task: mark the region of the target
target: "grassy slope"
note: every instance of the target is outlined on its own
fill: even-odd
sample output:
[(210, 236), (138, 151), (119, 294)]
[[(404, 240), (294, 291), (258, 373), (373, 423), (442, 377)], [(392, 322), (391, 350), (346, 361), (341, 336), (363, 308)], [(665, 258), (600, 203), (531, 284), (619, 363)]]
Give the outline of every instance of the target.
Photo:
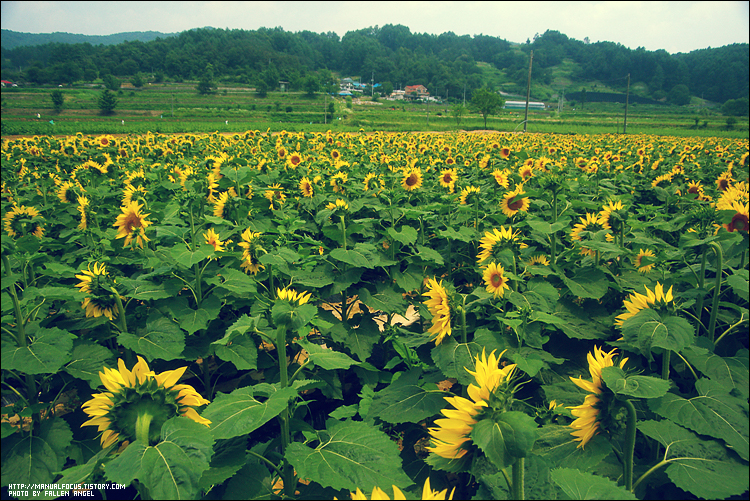
[[(240, 132), (251, 129), (324, 130), (329, 128), (341, 130), (388, 130), (392, 131), (477, 129), (484, 128), (484, 121), (477, 113), (469, 113), (458, 126), (450, 114), (450, 105), (426, 105), (382, 100), (380, 105), (357, 105), (348, 110), (343, 100), (335, 99), (336, 107), (332, 123), (323, 123), (324, 96), (318, 95), (311, 99), (300, 93), (269, 93), (266, 98), (258, 98), (250, 88), (222, 84), (217, 93), (209, 96), (197, 95), (194, 82), (147, 85), (140, 90), (124, 89), (117, 93), (119, 103), (113, 115), (106, 118), (98, 114), (97, 100), (101, 91), (88, 87), (65, 88), (65, 109), (58, 115), (53, 113), (49, 96), (51, 88), (2, 89), (3, 134), (86, 133), (153, 132)], [(629, 107), (628, 132), (682, 135), (728, 135), (732, 137), (747, 137), (748, 119), (739, 119), (735, 131), (723, 132), (725, 118), (695, 97), (687, 107), (633, 105)], [(530, 113), (528, 131), (570, 133), (621, 132), (624, 110), (621, 104), (587, 103), (584, 110), (567, 103), (560, 114), (555, 110)], [(577, 81), (578, 64), (568, 59), (550, 69), (551, 79), (549, 85), (533, 81), (531, 99), (555, 104), (561, 91), (573, 92), (584, 88), (605, 92), (618, 92), (600, 81)], [(480, 61), (483, 80), (501, 90), (512, 90), (525, 99), (525, 89), (512, 82), (506, 73)], [(488, 119), (488, 128), (504, 131), (519, 131), (524, 111), (502, 111)], [(647, 90), (644, 84), (631, 81), (631, 92), (644, 95)], [(709, 123), (706, 129), (693, 130), (689, 128), (697, 117)], [(43, 120), (36, 120), (36, 113), (42, 113)], [(51, 119), (55, 121), (54, 127), (47, 122)]]

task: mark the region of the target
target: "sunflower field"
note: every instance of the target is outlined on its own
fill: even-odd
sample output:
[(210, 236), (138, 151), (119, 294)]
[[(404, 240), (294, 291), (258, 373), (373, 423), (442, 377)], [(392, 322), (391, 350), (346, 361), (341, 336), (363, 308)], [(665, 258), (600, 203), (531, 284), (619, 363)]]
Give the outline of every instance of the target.
[(634, 135), (588, 135), (444, 133), (317, 133), (256, 131), (234, 134), (33, 137), (2, 141), (2, 495), (22, 499), (92, 496), (102, 499), (722, 499), (748, 495), (748, 439), (748, 140)]

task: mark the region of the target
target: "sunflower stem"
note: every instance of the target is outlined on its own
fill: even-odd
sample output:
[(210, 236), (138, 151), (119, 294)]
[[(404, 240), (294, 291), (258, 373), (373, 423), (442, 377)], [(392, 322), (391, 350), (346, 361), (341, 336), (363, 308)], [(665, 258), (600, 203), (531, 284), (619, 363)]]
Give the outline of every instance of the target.
[(514, 251), (513, 256), (513, 271), (514, 279), (512, 283), (514, 292), (518, 292), (518, 281), (516, 277), (517, 270), (516, 261), (516, 256)]
[(458, 308), (461, 327), (462, 343), (466, 345), (468, 341), (467, 339), (466, 316), (466, 312), (465, 305), (466, 297), (464, 294), (463, 298), (464, 304)]
[(141, 410), (138, 415), (136, 420), (135, 429), (136, 440), (141, 441), (144, 445), (149, 446), (150, 442), (149, 435), (151, 422), (153, 417), (149, 412)]
[[(551, 233), (551, 250), (552, 264), (556, 264), (556, 232)], [(557, 192), (556, 189), (553, 193), (553, 224), (557, 222)]]
[(125, 315), (125, 310), (120, 296), (115, 290), (114, 295), (115, 300), (118, 310), (118, 326), (122, 334), (123, 333), (127, 333), (127, 325)]
[(671, 350), (666, 349), (662, 357), (662, 371), (661, 376), (663, 380), (669, 380), (669, 373), (671, 354)]
[(524, 494), (525, 494), (524, 483), (524, 466), (525, 461), (523, 457), (520, 457), (512, 466), (512, 475), (513, 479), (512, 482), (511, 499), (517, 500), (521, 501), (525, 499)]
[[(276, 348), (279, 359), (280, 381), (280, 386), (282, 389), (287, 387), (289, 383), (288, 378), (288, 368), (286, 354), (286, 341), (287, 325), (282, 325), (277, 328)], [(289, 405), (287, 405), (279, 416), (281, 428), (281, 455), (284, 456), (290, 441)], [(283, 476), (284, 490), (286, 495), (293, 496), (295, 488), (294, 475), (294, 470), (285, 458), (283, 468)]]
[[(26, 348), (27, 344), (27, 340), (25, 332), (25, 319), (22, 314), (19, 301), (16, 292), (16, 286), (14, 282), (8, 289), (10, 293), (13, 304), (16, 321), (16, 337), (17, 343), (20, 348)], [(33, 375), (26, 374), (25, 379), (29, 405), (37, 401), (37, 386), (36, 381)], [(2, 261), (5, 268), (6, 277), (11, 275), (11, 269), (9, 260), (7, 255), (2, 255)], [(35, 421), (39, 418), (35, 412), (31, 417)]]
[(624, 455), (624, 463), (623, 468), (625, 487), (628, 491), (633, 491), (633, 468), (634, 452), (636, 436), (636, 429), (637, 417), (635, 408), (631, 401), (625, 399), (624, 404), (627, 411), (626, 437), (623, 451)]
[[(698, 288), (703, 289), (705, 281), (705, 272), (707, 257), (708, 248), (705, 244), (701, 246), (701, 267), (700, 272), (698, 276)], [(703, 304), (704, 295), (699, 295), (696, 300), (695, 310), (696, 316), (699, 320), (702, 318)]]
[(632, 487), (631, 492), (634, 492), (636, 488), (640, 485), (640, 483), (654, 472), (663, 466), (669, 463), (669, 460), (664, 459), (652, 467), (642, 475), (639, 478)]
[(714, 293), (708, 329), (708, 334), (711, 340), (715, 343), (715, 331), (719, 302), (720, 291), (722, 279), (723, 263), (723, 253), (720, 245), (715, 242), (711, 242), (709, 245), (714, 252), (716, 257), (716, 276), (715, 280)]

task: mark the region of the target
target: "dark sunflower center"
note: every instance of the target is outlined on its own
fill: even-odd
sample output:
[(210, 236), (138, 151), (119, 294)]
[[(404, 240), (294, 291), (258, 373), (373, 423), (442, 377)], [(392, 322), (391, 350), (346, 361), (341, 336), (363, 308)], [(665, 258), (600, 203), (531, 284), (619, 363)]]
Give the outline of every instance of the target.
[(743, 214), (737, 213), (732, 219), (729, 225), (729, 231), (741, 231), (748, 232), (750, 228), (750, 224), (747, 216)]
[(508, 202), (508, 208), (515, 211), (519, 210), (523, 205), (523, 201), (522, 199), (517, 197)]
[(498, 274), (493, 274), (490, 279), (493, 286), (494, 287), (498, 287), (502, 285), (503, 281), (503, 277)]
[(406, 181), (406, 185), (411, 187), (416, 185), (418, 181), (418, 177), (416, 174), (411, 174), (407, 179)]

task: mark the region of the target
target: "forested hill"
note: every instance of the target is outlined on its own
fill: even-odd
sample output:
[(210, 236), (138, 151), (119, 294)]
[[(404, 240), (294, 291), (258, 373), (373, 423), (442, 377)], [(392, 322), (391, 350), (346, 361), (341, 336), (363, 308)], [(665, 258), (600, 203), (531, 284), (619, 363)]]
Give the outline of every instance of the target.
[(113, 45), (122, 43), (128, 41), (150, 42), (158, 38), (167, 38), (179, 35), (179, 33), (163, 33), (154, 31), (136, 32), (126, 32), (109, 35), (89, 35), (75, 34), (64, 32), (42, 33), (42, 34), (18, 32), (6, 29), (2, 29), (1, 37), (3, 49), (13, 49), (17, 47), (30, 46), (35, 46), (53, 43), (75, 44), (86, 43), (93, 45)]
[(599, 81), (616, 90), (625, 90), (626, 75), (630, 74), (632, 84), (638, 83), (644, 98), (663, 99), (678, 88), (682, 93), (721, 103), (729, 99), (745, 98), (749, 95), (750, 53), (749, 44), (737, 44), (671, 55), (664, 50), (630, 49), (614, 42), (583, 43), (556, 31), (548, 31), (524, 44), (515, 44), (494, 36), (413, 33), (403, 25), (389, 25), (347, 32), (342, 38), (335, 33), (287, 32), (280, 28), (251, 30), (196, 29), (148, 42), (131, 41), (109, 46), (53, 43), (7, 49), (3, 32), (2, 65), (3, 79), (43, 83), (65, 83), (91, 80), (109, 75), (128, 78), (141, 72), (147, 79), (200, 80), (209, 70), (215, 80), (255, 85), (265, 81), (271, 89), (283, 79), (299, 90), (311, 75), (323, 84), (331, 80), (331, 71), (342, 76), (360, 76), (363, 82), (390, 82), (394, 88), (423, 84), (434, 94), (456, 96), (489, 83), (487, 74), (478, 62), (486, 63), (500, 77), (492, 83), (510, 92), (524, 91), (528, 74), (529, 52), (533, 50), (533, 81), (553, 88), (556, 69), (566, 65), (569, 90), (579, 90), (582, 82)]

